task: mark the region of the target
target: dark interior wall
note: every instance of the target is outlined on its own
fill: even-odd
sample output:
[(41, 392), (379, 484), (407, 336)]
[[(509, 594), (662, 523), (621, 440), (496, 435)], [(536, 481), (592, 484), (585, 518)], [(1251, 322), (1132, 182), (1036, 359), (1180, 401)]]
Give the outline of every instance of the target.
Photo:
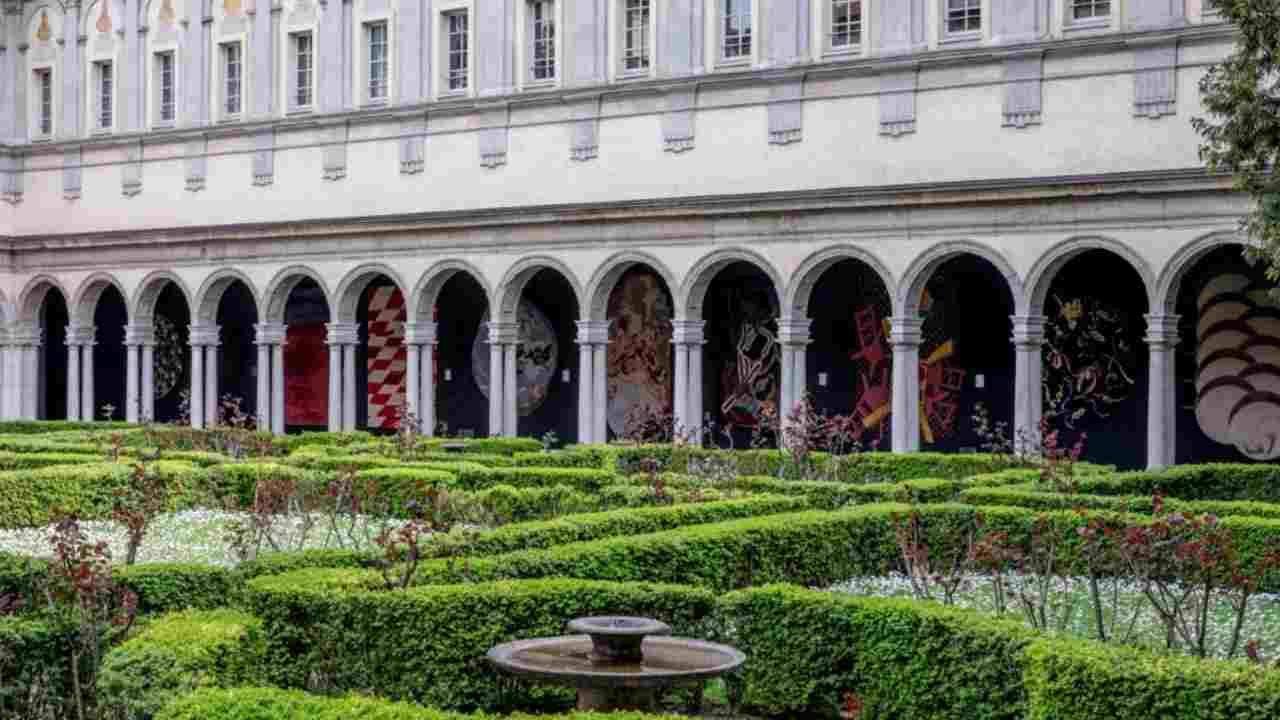
[[(705, 344), (703, 351), (702, 391), (704, 417), (712, 420), (718, 428), (713, 442), (727, 444), (728, 440), (719, 429), (731, 427), (734, 447), (743, 447), (750, 443), (750, 426), (756, 422), (763, 402), (778, 404), (781, 349), (777, 342), (778, 295), (769, 277), (754, 265), (740, 261), (728, 265), (718, 273), (711, 283), (703, 305)], [(740, 371), (749, 367), (754, 371)]]
[(1068, 446), (1083, 432), (1088, 432), (1085, 457), (1090, 461), (1113, 464), (1123, 468), (1137, 468), (1145, 464), (1148, 367), (1144, 338), (1147, 301), (1144, 284), (1135, 270), (1120, 257), (1104, 250), (1089, 250), (1069, 260), (1052, 281), (1043, 311), (1047, 319), (1042, 377), (1044, 384), (1044, 414), (1052, 428), (1062, 431)]
[[(576, 442), (577, 437), (578, 383), (578, 364), (575, 322), (580, 316), (572, 288), (566, 279), (556, 271), (544, 269), (533, 276), (525, 287), (521, 301), (533, 303), (550, 321), (557, 345), (557, 363), (548, 387), (545, 400), (529, 415), (518, 419), (519, 434), (523, 436), (539, 437), (548, 432), (555, 432), (561, 443)], [(563, 382), (562, 371), (568, 369), (570, 374), (570, 382)]]
[(44, 335), (40, 355), (40, 371), (44, 381), (39, 386), (42, 391), (38, 399), (38, 417), (51, 420), (64, 420), (67, 416), (66, 398), (68, 378), (66, 339), (66, 329), (69, 322), (69, 313), (65, 298), (57, 289), (50, 289), (46, 295), (41, 311), (41, 325)]
[[(1280, 397), (1275, 396), (1280, 378), (1280, 309), (1268, 294), (1276, 285), (1267, 281), (1262, 265), (1250, 265), (1242, 255), (1242, 248), (1236, 245), (1215, 249), (1194, 265), (1182, 279), (1175, 307), (1180, 317), (1179, 344), (1175, 350), (1176, 392), (1176, 462), (1246, 462), (1269, 459), (1276, 451), (1267, 449), (1277, 441), (1271, 428), (1243, 416), (1233, 425), (1230, 420), (1246, 395), (1252, 395), (1263, 407), (1270, 406), (1274, 415), (1280, 415)], [(1203, 424), (1197, 414), (1197, 404), (1205, 415)]]
[(629, 427), (647, 415), (670, 413), (673, 406), (674, 357), (671, 344), (673, 328), (674, 304), (670, 291), (661, 275), (648, 266), (635, 265), (624, 272), (610, 292), (606, 312), (610, 323), (608, 353), (608, 397), (607, 426), (613, 438), (627, 435)]
[(1012, 426), (1015, 355), (1011, 340), (1012, 294), (1005, 279), (993, 264), (978, 256), (962, 255), (943, 263), (929, 280), (921, 300), (922, 342), (919, 352), (921, 367), (921, 448), (925, 450), (958, 451), (980, 451), (981, 442), (974, 430), (973, 415), (979, 402), (986, 407), (993, 422), (1004, 422)]
[(216, 321), (221, 329), (221, 338), (219, 376), (219, 401), (226, 396), (239, 399), (242, 411), (251, 416), (256, 412), (257, 384), (257, 360), (254, 325), (257, 321), (257, 306), (252, 294), (244, 284), (237, 280), (226, 289), (219, 303)]
[(435, 310), (437, 326), (436, 401), (437, 424), (443, 424), (448, 435), (456, 436), (464, 432), (480, 438), (488, 435), (488, 400), (477, 385), (472, 368), (472, 354), (477, 334), (485, 331), (481, 326), (487, 311), (487, 302), (484, 291), (477, 281), (466, 273), (460, 272), (453, 275), (442, 287)]
[(284, 372), (286, 388), (286, 427), (288, 431), (319, 430), (327, 428), (328, 394), (328, 354), (324, 339), (331, 312), (322, 290), (311, 278), (303, 278), (292, 290), (285, 304), (284, 320), (289, 329)]
[[(157, 300), (155, 313), (156, 335), (154, 378), (156, 395), (155, 402), (155, 420), (161, 422), (173, 421), (179, 417), (182, 400), (190, 394), (190, 359), (189, 330), (191, 319), (190, 310), (184, 295), (171, 281), (162, 290)], [(175, 381), (167, 387), (162, 379), (171, 373)]]
[[(878, 275), (865, 263), (850, 259), (832, 265), (822, 275), (813, 290), (809, 303), (811, 341), (806, 353), (806, 389), (815, 409), (826, 415), (853, 415), (860, 419), (859, 425), (863, 430), (859, 441), (863, 449), (888, 450), (890, 445), (892, 356), (885, 327), (892, 313), (889, 295)], [(825, 375), (826, 386), (820, 384), (820, 375)]]
[(94, 350), (94, 389), (96, 406), (93, 411), (95, 419), (108, 419), (102, 409), (109, 404), (113, 409), (110, 419), (120, 420), (124, 418), (126, 384), (126, 359), (124, 341), (124, 329), (127, 323), (127, 306), (122, 294), (113, 286), (108, 286), (99, 298), (94, 314), (93, 322), (96, 328), (96, 346)]

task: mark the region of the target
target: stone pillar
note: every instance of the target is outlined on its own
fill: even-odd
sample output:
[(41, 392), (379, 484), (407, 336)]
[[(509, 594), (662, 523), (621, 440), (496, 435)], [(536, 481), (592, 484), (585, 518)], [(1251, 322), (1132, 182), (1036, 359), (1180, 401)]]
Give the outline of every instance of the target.
[(271, 364), (270, 360), (271, 348), (263, 336), (263, 325), (259, 324), (255, 326), (256, 336), (255, 343), (257, 350), (256, 406), (256, 425), (259, 430), (266, 431), (271, 427)]
[(140, 412), (142, 421), (148, 423), (155, 422), (155, 397), (154, 374), (155, 367), (154, 354), (155, 343), (153, 335), (149, 335), (146, 341), (141, 348), (141, 379)]
[(780, 396), (782, 404), (779, 410), (779, 423), (785, 423), (795, 410), (795, 406), (805, 399), (806, 373), (806, 346), (811, 341), (810, 334), (811, 321), (807, 318), (780, 318), (778, 324), (778, 338), (782, 351), (781, 363)]
[(327, 335), (326, 342), (329, 347), (328, 378), (328, 432), (338, 432), (341, 428), (341, 372), (342, 362), (338, 328), (335, 324), (328, 324), (327, 329)]
[(579, 348), (578, 389), (578, 443), (589, 444), (596, 442), (592, 412), (594, 397), (592, 387), (595, 375), (593, 371), (593, 351), (590, 338), (591, 321), (577, 321), (577, 333), (576, 342)]
[(593, 345), (594, 355), (592, 368), (593, 378), (591, 382), (593, 393), (593, 404), (592, 415), (593, 425), (592, 434), (593, 442), (602, 443), (608, 443), (608, 351), (607, 328), (606, 324), (604, 341)]
[(287, 333), (287, 326), (283, 324), (263, 323), (255, 325), (256, 336), (255, 340), (258, 350), (257, 404), (259, 429), (279, 435), (283, 434), (285, 429), (284, 406), (283, 351)]
[(504, 371), (503, 379), (504, 437), (516, 437), (518, 433), (518, 378), (517, 369), (519, 344), (515, 342), (508, 342), (503, 345)]
[(281, 332), (282, 341), (274, 344), (271, 349), (272, 353), (271, 374), (271, 432), (276, 435), (284, 435), (287, 427), (287, 421), (285, 405), (285, 396), (286, 390), (284, 376), (284, 357), (285, 343), (283, 339), (285, 326), (281, 325)]
[(1153, 470), (1173, 465), (1176, 457), (1176, 435), (1175, 418), (1176, 398), (1174, 350), (1179, 341), (1178, 332), (1179, 315), (1145, 315), (1148, 325), (1146, 339), (1149, 349), (1149, 374), (1147, 440), (1147, 468)]
[(406, 393), (410, 412), (417, 418), (418, 430), (428, 436), (433, 435), (435, 423), (434, 402), (434, 350), (436, 339), (437, 326), (435, 322), (405, 324), (405, 342), (408, 348), (407, 384)]
[(217, 423), (218, 396), (217, 379), (217, 350), (220, 328), (215, 325), (192, 325), (189, 329), (189, 337), (192, 359), (190, 413), (192, 426), (197, 428), (211, 427)]
[(676, 349), (676, 382), (675, 413), (677, 430), (686, 434), (691, 442), (701, 445), (702, 439), (702, 353), (704, 320), (675, 320), (673, 324), (673, 344)]
[[(13, 379), (8, 366), (9, 357), (8, 330), (0, 324), (0, 420), (10, 420), (9, 409), (9, 394)], [(0, 62), (0, 70), (4, 63)]]
[(43, 331), (32, 324), (24, 324), (13, 331), (12, 337), (18, 380), (15, 402), (18, 419), (38, 419), (38, 404), (40, 388), (39, 365), (39, 353), (43, 339)]
[(82, 377), (81, 387), (82, 397), (82, 417), (87, 421), (94, 421), (97, 411), (95, 406), (96, 400), (95, 373), (95, 353), (94, 348), (96, 344), (91, 333), (87, 342), (82, 346), (81, 355)]
[(151, 324), (145, 325), (129, 325), (125, 326), (126, 374), (125, 419), (130, 422), (154, 422), (154, 329)]
[(578, 332), (576, 341), (579, 345), (578, 389), (579, 393), (579, 443), (604, 443), (608, 441), (607, 390), (607, 347), (609, 340), (610, 321), (585, 321), (577, 321)]
[(189, 408), (190, 423), (193, 428), (202, 428), (204, 424), (204, 351), (203, 346), (194, 344), (194, 338), (193, 343), (190, 347), (191, 357), (191, 370)]
[(891, 317), (890, 343), (893, 351), (892, 399), (892, 451), (898, 453), (919, 451), (920, 426), (919, 349), (921, 342), (921, 319), (914, 317)]
[(353, 323), (328, 323), (327, 328), (328, 333), (327, 342), (330, 347), (329, 382), (329, 428), (331, 432), (355, 429), (355, 349), (359, 339), (359, 327)]
[(1013, 327), (1012, 340), (1015, 350), (1015, 368), (1013, 440), (1016, 451), (1023, 452), (1034, 450), (1039, 446), (1039, 430), (1042, 413), (1043, 392), (1042, 387), (1042, 370), (1043, 364), (1042, 351), (1046, 318), (1039, 315), (1029, 316), (1011, 316)]
[[(420, 431), (421, 425), (419, 416), (421, 403), (420, 386), (420, 369), (421, 345), (406, 343), (405, 412), (413, 417), (414, 431)], [(407, 418), (402, 418), (402, 422), (408, 422)]]
[(205, 368), (206, 388), (205, 395), (206, 401), (205, 410), (206, 426), (211, 428), (219, 424), (220, 418), (219, 367), (219, 343), (215, 342), (205, 346)]
[(357, 400), (358, 396), (356, 382), (356, 343), (348, 343), (343, 346), (343, 389), (342, 412), (342, 429), (346, 432), (352, 432), (356, 430), (357, 422)]
[(490, 356), (489, 400), (490, 404), (490, 436), (515, 436), (518, 424), (518, 389), (516, 385), (516, 363), (519, 323), (490, 321), (487, 325), (489, 334)]
[(81, 374), (79, 341), (74, 337), (73, 332), (79, 328), (68, 327), (66, 344), (67, 356), (66, 416), (69, 421), (77, 421), (81, 419), (81, 413), (80, 402), (81, 398), (80, 383)]

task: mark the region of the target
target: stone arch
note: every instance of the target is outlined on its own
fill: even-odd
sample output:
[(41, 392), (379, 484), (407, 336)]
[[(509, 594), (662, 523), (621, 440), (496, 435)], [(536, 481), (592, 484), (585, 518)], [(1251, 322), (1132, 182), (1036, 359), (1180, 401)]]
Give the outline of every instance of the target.
[(676, 302), (677, 319), (701, 319), (703, 306), (707, 292), (713, 280), (720, 271), (735, 262), (745, 262), (757, 268), (769, 278), (777, 295), (780, 299), (786, 286), (776, 268), (763, 255), (751, 250), (735, 247), (714, 251), (697, 262), (686, 278)]
[(61, 282), (52, 276), (42, 274), (31, 278), (24, 287), (19, 296), (17, 309), (18, 315), (17, 320), (25, 324), (38, 325), (40, 310), (48, 293), (52, 290), (56, 290), (61, 293), (63, 298), (71, 297)]
[(139, 285), (130, 304), (129, 317), (134, 324), (145, 325), (151, 323), (154, 317), (157, 302), (167, 283), (172, 283), (177, 287), (187, 304), (188, 308), (193, 308), (192, 295), (185, 283), (176, 275), (169, 271), (162, 270), (153, 272), (146, 277)]
[(931, 247), (915, 259), (904, 274), (894, 296), (894, 311), (897, 316), (916, 317), (919, 300), (927, 284), (937, 269), (945, 262), (960, 255), (973, 255), (986, 260), (992, 264), (1005, 279), (1015, 308), (1023, 294), (1023, 284), (1012, 265), (1002, 253), (992, 247), (968, 240), (943, 242)]
[[(108, 287), (115, 287), (122, 299), (128, 296), (119, 280), (109, 273), (99, 272), (90, 276), (82, 282), (72, 297), (69, 307), (72, 325), (94, 325), (94, 316), (99, 300)], [(126, 306), (126, 313), (130, 310)]]
[(1105, 250), (1123, 259), (1132, 267), (1142, 280), (1150, 309), (1155, 307), (1154, 277), (1150, 267), (1140, 254), (1127, 245), (1106, 236), (1085, 236), (1069, 238), (1053, 246), (1040, 257), (1028, 275), (1025, 287), (1026, 293), (1019, 304), (1018, 313), (1035, 316), (1044, 314), (1044, 306), (1050, 287), (1061, 269), (1072, 259), (1089, 250)]
[(590, 303), (581, 312), (585, 320), (602, 321), (606, 319), (607, 307), (610, 295), (618, 282), (626, 272), (636, 265), (645, 265), (658, 274), (666, 284), (669, 292), (673, 292), (678, 286), (670, 269), (656, 257), (648, 253), (639, 251), (623, 251), (608, 258), (595, 273), (587, 286), (585, 296)]
[(794, 274), (790, 286), (786, 288), (783, 298), (782, 311), (784, 315), (796, 318), (808, 318), (808, 305), (814, 288), (827, 270), (843, 260), (857, 260), (869, 266), (881, 280), (890, 298), (895, 296), (895, 282), (892, 274), (879, 258), (866, 249), (850, 245), (840, 245), (815, 252), (805, 259)]
[(1182, 281), (1188, 272), (1205, 256), (1214, 250), (1224, 246), (1235, 245), (1245, 246), (1247, 240), (1234, 230), (1222, 230), (1201, 236), (1179, 249), (1165, 265), (1155, 284), (1155, 301), (1151, 306), (1153, 314), (1158, 311), (1166, 315), (1175, 314)]
[(568, 266), (559, 260), (548, 256), (533, 256), (519, 261), (509, 269), (499, 285), (494, 306), (498, 309), (500, 322), (515, 322), (517, 307), (526, 285), (542, 269), (551, 269), (562, 275), (569, 285), (579, 308), (583, 306), (583, 294), (581, 286), (576, 276)]
[(255, 313), (259, 322), (262, 322), (261, 299), (255, 286), (248, 276), (237, 269), (225, 268), (216, 271), (203, 282), (197, 293), (193, 313), (193, 323), (199, 325), (217, 325), (217, 316), (220, 303), (227, 289), (237, 281), (243, 283), (253, 298), (255, 305)]
[(304, 279), (310, 279), (319, 287), (323, 295), (331, 316), (333, 315), (333, 297), (323, 277), (313, 269), (301, 264), (284, 268), (276, 274), (267, 286), (261, 297), (262, 303), (259, 312), (264, 322), (278, 324), (284, 323), (286, 305), (290, 295), (295, 287)]
[(339, 285), (335, 295), (337, 304), (333, 311), (336, 322), (347, 323), (356, 323), (357, 311), (361, 296), (371, 281), (379, 275), (386, 275), (404, 294), (406, 286), (396, 271), (383, 263), (368, 263), (355, 268), (346, 275)]
[(449, 280), (459, 273), (464, 273), (476, 281), (484, 292), (486, 301), (492, 305), (493, 294), (482, 272), (473, 265), (464, 260), (442, 260), (431, 266), (418, 282), (411, 295), (409, 305), (414, 314), (410, 316), (410, 322), (421, 322), (430, 321), (433, 307), (437, 304), (441, 292)]

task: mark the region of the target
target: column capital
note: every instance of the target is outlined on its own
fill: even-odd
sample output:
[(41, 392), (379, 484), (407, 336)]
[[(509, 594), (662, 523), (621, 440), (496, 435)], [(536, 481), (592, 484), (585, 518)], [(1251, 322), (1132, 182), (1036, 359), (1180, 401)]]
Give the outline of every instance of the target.
[(581, 320), (576, 322), (577, 330), (577, 336), (575, 342), (580, 345), (587, 345), (608, 344), (612, 322), (608, 320), (602, 321)]
[(282, 323), (261, 323), (254, 325), (256, 335), (254, 344), (261, 346), (281, 345), (286, 344), (287, 332), (287, 325)]
[(68, 346), (90, 346), (95, 344), (96, 332), (96, 326), (90, 325), (76, 325), (72, 324), (67, 326), (65, 344)]
[(220, 326), (214, 325), (191, 325), (189, 328), (189, 343), (192, 347), (199, 346), (218, 346), (220, 343)]
[(673, 335), (672, 342), (677, 345), (705, 345), (704, 327), (706, 322), (699, 320), (672, 320)]
[(1144, 316), (1147, 322), (1147, 332), (1145, 340), (1152, 349), (1171, 349), (1179, 343), (1178, 326), (1181, 316), (1174, 314), (1160, 315), (1148, 314)]
[(149, 324), (147, 325), (126, 325), (124, 329), (125, 331), (125, 337), (124, 344), (127, 346), (152, 346), (156, 345), (154, 326)]
[(354, 323), (326, 323), (327, 333), (326, 344), (331, 345), (356, 345), (359, 341), (359, 325)]
[(785, 346), (798, 346), (802, 347), (808, 345), (811, 341), (810, 331), (812, 322), (809, 318), (796, 318), (778, 318), (778, 341)]
[(488, 330), (488, 340), (490, 345), (508, 345), (520, 343), (519, 332), (519, 323), (515, 322), (502, 322), (490, 321), (485, 324)]
[(418, 323), (405, 323), (404, 328), (406, 345), (435, 345), (437, 342), (438, 324), (434, 322), (422, 322)]
[(918, 347), (922, 341), (922, 329), (923, 321), (918, 317), (896, 316), (890, 318), (890, 346), (895, 347)]
[(43, 343), (44, 331), (40, 328), (29, 323), (25, 323), (11, 327), (10, 334), (10, 340), (12, 345), (27, 347), (40, 347)]
[(1012, 341), (1016, 347), (1025, 348), (1038, 348), (1043, 346), (1047, 319), (1044, 315), (1033, 315), (1023, 316), (1013, 315), (1009, 317), (1012, 322)]

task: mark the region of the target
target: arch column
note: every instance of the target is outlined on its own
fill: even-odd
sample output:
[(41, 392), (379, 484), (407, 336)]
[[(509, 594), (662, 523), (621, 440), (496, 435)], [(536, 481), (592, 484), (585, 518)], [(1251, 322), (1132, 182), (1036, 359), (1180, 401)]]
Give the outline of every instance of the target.
[(217, 423), (217, 350), (219, 342), (219, 327), (215, 325), (206, 326), (192, 325), (189, 330), (191, 354), (190, 417), (192, 427), (198, 428), (211, 427)]
[(43, 330), (31, 324), (25, 324), (13, 332), (13, 340), (16, 359), (18, 385), (16, 393), (17, 418), (33, 420), (37, 419), (40, 386), (39, 363), (39, 354), (43, 341)]
[(891, 318), (890, 341), (893, 353), (892, 382), (892, 451), (896, 453), (914, 452), (919, 450), (920, 430), (919, 348), (922, 337), (921, 333), (922, 321), (915, 316), (897, 316)]
[(678, 320), (672, 322), (673, 330), (672, 342), (676, 353), (675, 393), (673, 407), (676, 431), (687, 435), (690, 442), (701, 446), (703, 439), (702, 417), (703, 413), (702, 348), (705, 343), (704, 331), (705, 320)]
[(257, 423), (260, 430), (269, 431), (277, 435), (285, 434), (285, 412), (284, 408), (285, 392), (283, 367), (284, 351), (287, 335), (287, 326), (283, 324), (271, 323), (254, 324), (257, 353)]
[(1015, 349), (1014, 426), (1013, 442), (1017, 451), (1024, 452), (1035, 449), (1039, 441), (1039, 429), (1043, 411), (1042, 369), (1043, 365), (1042, 351), (1044, 342), (1045, 315), (1015, 316), (1011, 317), (1013, 327), (1011, 340)]
[(578, 442), (585, 444), (593, 443), (602, 444), (608, 441), (607, 411), (608, 393), (608, 359), (607, 354), (611, 321), (582, 320), (577, 322), (577, 336), (575, 340), (579, 347), (578, 389), (579, 393)]
[(812, 321), (807, 318), (780, 318), (778, 322), (779, 332), (778, 337), (781, 348), (780, 391), (780, 406), (778, 410), (778, 421), (784, 425), (788, 418), (794, 411), (796, 405), (805, 400), (807, 389), (807, 345), (811, 342), (810, 331)]
[(408, 348), (406, 394), (409, 411), (416, 417), (419, 424), (418, 430), (428, 437), (433, 436), (436, 424), (435, 411), (434, 350), (437, 343), (438, 324), (434, 322), (425, 322), (405, 325), (405, 342)]
[(126, 377), (125, 417), (128, 422), (154, 422), (154, 351), (155, 341), (153, 325), (147, 325), (129, 325), (125, 327)]
[(96, 326), (67, 325), (66, 340), (68, 359), (67, 408), (67, 419), (73, 421), (92, 421), (94, 417), (94, 360), (93, 349), (96, 331)]
[(329, 429), (332, 432), (355, 430), (356, 407), (355, 368), (356, 347), (359, 341), (359, 325), (354, 323), (328, 323), (326, 342), (329, 346)]
[(9, 397), (13, 379), (9, 365), (10, 349), (9, 331), (6, 327), (0, 326), (0, 419), (7, 420), (11, 418)]
[(489, 335), (490, 357), (489, 399), (490, 405), (490, 436), (516, 437), (518, 430), (518, 401), (517, 370), (519, 339), (519, 324), (515, 322), (491, 322), (487, 323)]
[(1148, 314), (1146, 339), (1149, 349), (1149, 378), (1147, 434), (1147, 469), (1160, 469), (1174, 464), (1176, 447), (1175, 426), (1175, 373), (1174, 350), (1179, 341), (1178, 326), (1180, 316), (1173, 314)]

